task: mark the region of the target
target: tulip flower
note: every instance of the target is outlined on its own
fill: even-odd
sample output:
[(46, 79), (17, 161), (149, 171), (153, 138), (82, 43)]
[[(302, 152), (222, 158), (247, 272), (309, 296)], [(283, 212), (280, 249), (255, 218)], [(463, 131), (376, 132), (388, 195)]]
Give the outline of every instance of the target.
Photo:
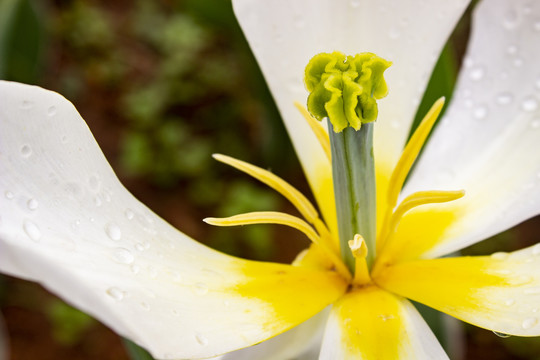
[[(0, 210), (0, 271), (39, 283), (162, 359), (207, 358), (224, 354), (225, 359), (287, 359), (304, 355), (322, 359), (387, 358), (439, 359), (447, 356), (409, 298), (472, 324), (500, 333), (523, 336), (540, 336), (540, 244), (519, 251), (476, 257), (441, 257), (496, 234), (540, 212), (540, 110), (540, 73), (534, 68), (540, 57), (540, 7), (526, 1), (484, 0), (475, 9), (471, 39), (454, 98), (421, 157), (416, 160), (445, 102), (437, 100), (407, 144), (410, 123), (439, 51), (466, 6), (468, 1), (292, 1), (234, 0), (235, 11), (271, 88), (314, 194), (320, 213), (298, 190), (266, 170), (220, 154), (215, 158), (252, 176), (284, 195), (297, 208), (301, 217), (275, 212), (242, 213), (225, 219), (207, 218), (205, 222), (221, 226), (272, 223), (291, 226), (303, 232), (313, 243), (290, 265), (243, 260), (219, 253), (187, 237), (154, 214), (121, 185), (76, 109), (63, 96), (37, 87), (0, 81)], [(359, 138), (367, 147), (346, 149)]]

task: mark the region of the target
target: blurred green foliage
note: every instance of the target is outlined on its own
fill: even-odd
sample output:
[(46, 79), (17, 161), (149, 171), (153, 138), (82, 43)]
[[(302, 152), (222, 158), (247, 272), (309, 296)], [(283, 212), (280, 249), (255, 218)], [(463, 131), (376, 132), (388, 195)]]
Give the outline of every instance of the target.
[(51, 323), (52, 329), (52, 335), (56, 341), (67, 346), (73, 345), (79, 342), (80, 338), (89, 327), (95, 323), (94, 319), (88, 315), (74, 308), (59, 300), (54, 300), (48, 305), (47, 314)]
[(37, 15), (36, 8), (39, 5), (29, 0), (2, 0), (0, 3), (0, 79), (16, 81), (28, 83), (37, 83), (42, 64), (42, 58), (45, 39), (45, 35), (42, 23), (42, 19)]

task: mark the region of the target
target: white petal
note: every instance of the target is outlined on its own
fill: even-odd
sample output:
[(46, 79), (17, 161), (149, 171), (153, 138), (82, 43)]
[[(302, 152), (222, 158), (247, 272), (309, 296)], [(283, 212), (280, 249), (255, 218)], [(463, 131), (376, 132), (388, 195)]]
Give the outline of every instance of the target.
[(349, 293), (342, 297), (333, 307), (325, 332), (320, 359), (325, 360), (346, 359), (447, 359), (446, 355), (436, 338), (418, 312), (408, 300), (398, 297), (375, 286), (370, 286)]
[(540, 6), (539, 2), (521, 1), (490, 0), (480, 2), (473, 19), (472, 36), (459, 80), (456, 95), (446, 115), (432, 137), (406, 189), (405, 195), (421, 189), (465, 189), (466, 194), (455, 210), (462, 214), (432, 249), (424, 256), (433, 257), (449, 253), (500, 232), (540, 212), (540, 72), (538, 65), (540, 58)]
[(248, 346), (276, 335), (311, 317), (333, 301), (344, 290), (345, 284), (336, 285), (328, 273), (285, 265), (251, 262), (223, 255), (192, 240), (166, 223), (133, 197), (119, 182), (75, 108), (60, 95), (39, 88), (15, 83), (0, 82), (0, 195), (0, 271), (39, 282), (71, 303), (96, 317), (119, 333), (147, 348), (158, 358), (194, 358), (209, 357)]
[(385, 172), (391, 171), (400, 154), (409, 131), (411, 122), (435, 62), (443, 45), (467, 4), (468, 0), (419, 2), (415, 0), (397, 1), (387, 0), (383, 1), (289, 0), (234, 0), (233, 4), (240, 23), (271, 89), (308, 178), (316, 196), (320, 185), (317, 179), (326, 160), (323, 152), (305, 121), (293, 105), (294, 100), (305, 104), (308, 95), (303, 83), (304, 69), (311, 57), (320, 52), (331, 52), (336, 50), (352, 55), (363, 52), (373, 52), (394, 63), (386, 73), (390, 91), (388, 97), (380, 101), (380, 114), (375, 135), (376, 161), (385, 163)]
[(244, 349), (227, 354), (222, 357), (223, 360), (250, 360), (254, 359), (261, 360), (272, 360), (295, 359), (300, 360), (317, 359), (320, 349), (324, 327), (328, 318), (329, 312), (328, 308), (312, 318), (290, 330), (260, 344)]

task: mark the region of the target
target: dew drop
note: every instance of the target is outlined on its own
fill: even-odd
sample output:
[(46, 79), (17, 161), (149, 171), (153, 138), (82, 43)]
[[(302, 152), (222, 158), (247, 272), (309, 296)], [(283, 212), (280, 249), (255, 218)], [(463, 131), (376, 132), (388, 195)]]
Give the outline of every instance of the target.
[(50, 106), (47, 111), (47, 115), (51, 117), (55, 115), (57, 111), (57, 110), (56, 106)]
[(131, 209), (127, 208), (129, 209), (126, 209), (124, 213), (126, 218), (129, 220), (132, 220), (134, 217), (134, 213)]
[(105, 231), (108, 236), (111, 240), (117, 241), (121, 239), (122, 233), (120, 229), (117, 225), (113, 223), (110, 223), (105, 226)]
[(158, 272), (153, 266), (149, 266), (148, 269), (148, 271), (150, 278), (156, 278), (158, 274)]
[(13, 192), (9, 191), (5, 191), (5, 195), (6, 199), (11, 200), (15, 197), (14, 196)]
[(508, 258), (509, 254), (505, 252), (496, 252), (491, 255), (491, 258), (498, 260), (504, 260)]
[(498, 95), (497, 94), (496, 101), (499, 105), (507, 105), (511, 103), (513, 99), (513, 95), (511, 93), (507, 92), (503, 92)]
[(31, 147), (28, 145), (23, 145), (20, 150), (21, 156), (25, 158), (29, 157), (31, 155), (32, 151)]
[(23, 109), (29, 109), (33, 108), (35, 104), (34, 103), (33, 101), (25, 100), (23, 100), (20, 106), (22, 110)]
[(393, 27), (389, 29), (388, 34), (389, 38), (394, 40), (399, 38), (402, 35), (397, 27)]
[(32, 211), (37, 209), (39, 205), (37, 200), (36, 200), (32, 198), (27, 201), (27, 208)]
[(503, 19), (503, 23), (502, 23), (505, 28), (510, 30), (511, 29), (515, 28), (518, 24), (518, 15), (516, 11), (512, 10), (505, 15)]
[(135, 246), (135, 248), (139, 251), (144, 251), (145, 249), (144, 245), (141, 243), (137, 243)]
[[(537, 244), (532, 247), (532, 254), (536, 256), (540, 255), (540, 243)], [(540, 173), (538, 174), (539, 176), (540, 178)]]
[(536, 317), (531, 317), (524, 320), (523, 320), (522, 324), (522, 328), (525, 329), (529, 329), (533, 327), (537, 324), (538, 320)]
[(474, 64), (474, 62), (472, 58), (468, 57), (466, 57), (463, 61), (463, 65), (467, 68), (469, 68), (473, 66)]
[(508, 283), (511, 285), (515, 286), (524, 285), (531, 282), (533, 280), (531, 276), (521, 275), (523, 276), (513, 277), (508, 279)]
[(150, 309), (149, 303), (148, 305), (146, 302), (141, 302), (140, 305), (141, 306), (143, 310), (147, 311), (151, 310)]
[(294, 20), (294, 26), (298, 29), (304, 28), (305, 26), (305, 22), (304, 18), (300, 16), (296, 16)]
[(515, 300), (513, 299), (509, 299), (505, 301), (505, 305), (507, 306), (511, 306), (515, 304)]
[(201, 296), (207, 294), (209, 290), (207, 285), (203, 283), (199, 282), (194, 285), (193, 290), (197, 296), (198, 295)]
[(199, 333), (198, 332), (195, 336), (196, 341), (201, 345), (204, 346), (208, 345), (208, 339), (203, 335)]
[(518, 50), (517, 46), (515, 45), (509, 45), (507, 48), (507, 53), (511, 55), (516, 54)]
[(92, 191), (96, 191), (99, 190), (100, 184), (100, 180), (98, 175), (96, 174), (92, 175), (91, 175), (88, 181), (89, 186)]
[(181, 274), (179, 272), (175, 271), (173, 272), (172, 273), (172, 277), (174, 282), (182, 282), (183, 278)]
[(483, 119), (487, 116), (488, 110), (486, 106), (480, 105), (473, 110), (473, 116), (477, 119)]
[(23, 228), (25, 232), (31, 240), (37, 242), (41, 239), (42, 234), (38, 226), (32, 222), (28, 220), (24, 222), (23, 227)]
[(102, 205), (102, 201), (100, 196), (99, 195), (95, 197), (94, 198), (94, 203), (96, 207), (100, 207)]
[(528, 288), (523, 291), (525, 293), (523, 294), (531, 295), (535, 295), (540, 294), (540, 287), (530, 287), (532, 288)]
[(471, 80), (476, 81), (477, 81), (481, 80), (484, 76), (484, 74), (485, 72), (483, 67), (475, 67), (470, 70), (469, 77), (470, 75)]
[(512, 336), (508, 334), (495, 331), (492, 332), (497, 336), (501, 338), (508, 338)]
[(112, 298), (117, 301), (119, 301), (123, 300), (124, 296), (125, 295), (123, 291), (116, 287), (112, 287), (106, 290), (106, 294), (110, 296)]
[(132, 253), (127, 249), (123, 248), (118, 248), (113, 251), (113, 257), (114, 261), (115, 261), (122, 264), (130, 264), (134, 261), (134, 257)]
[(528, 112), (532, 112), (538, 109), (538, 101), (533, 97), (528, 97), (522, 102), (521, 106), (523, 110)]
[(131, 265), (130, 269), (132, 273), (136, 275), (137, 274), (139, 273), (140, 269), (141, 268), (137, 265), (133, 264), (134, 265)]
[(517, 59), (514, 59), (513, 64), (514, 66), (519, 68), (520, 67), (523, 65), (523, 59), (519, 58), (515, 58)]

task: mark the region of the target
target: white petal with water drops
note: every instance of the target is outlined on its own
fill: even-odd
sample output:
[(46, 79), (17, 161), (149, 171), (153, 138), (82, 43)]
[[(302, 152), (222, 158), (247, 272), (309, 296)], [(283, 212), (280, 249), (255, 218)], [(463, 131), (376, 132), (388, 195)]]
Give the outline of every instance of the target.
[[(528, 218), (540, 213), (540, 180), (537, 175), (540, 170), (540, 96), (537, 85), (540, 71), (537, 65), (540, 61), (540, 38), (533, 26), (540, 16), (540, 3), (523, 0), (510, 1), (500, 0), (480, 1), (473, 18), (472, 35), (463, 71), (458, 81), (457, 93), (462, 95), (465, 90), (469, 99), (474, 99), (475, 107), (469, 108), (459, 97), (455, 98), (431, 139), (405, 190), (404, 196), (419, 190), (434, 189), (465, 189), (466, 196), (455, 204), (451, 203), (433, 207), (440, 210), (453, 209), (457, 218), (424, 256), (436, 257), (456, 250), (500, 232)], [(483, 75), (474, 72), (478, 65), (483, 67)], [(522, 62), (523, 67), (515, 68), (516, 63)]]
[[(99, 319), (114, 330), (147, 348), (158, 358), (168, 354), (174, 358), (204, 358), (252, 345), (284, 331), (319, 312), (346, 289), (342, 281), (333, 289), (337, 277), (332, 273), (276, 264), (251, 262), (223, 255), (192, 240), (166, 223), (137, 200), (120, 184), (82, 119), (72, 105), (58, 94), (31, 86), (0, 81), (0, 155), (0, 192), (4, 194), (0, 206), (0, 270), (5, 273), (39, 282), (71, 303)], [(280, 296), (276, 298), (271, 291), (243, 296), (238, 289), (251, 283), (260, 271), (263, 282), (271, 279), (280, 285)], [(276, 317), (274, 307), (290, 305), (294, 310)], [(328, 281), (330, 296), (326, 293), (320, 294), (320, 281)], [(27, 145), (35, 150), (28, 157), (21, 156), (21, 149)], [(308, 287), (302, 290), (310, 300), (296, 293), (297, 286)], [(62, 142), (58, 133), (66, 133), (70, 141)], [(137, 250), (137, 244), (141, 244), (144, 251)]]

